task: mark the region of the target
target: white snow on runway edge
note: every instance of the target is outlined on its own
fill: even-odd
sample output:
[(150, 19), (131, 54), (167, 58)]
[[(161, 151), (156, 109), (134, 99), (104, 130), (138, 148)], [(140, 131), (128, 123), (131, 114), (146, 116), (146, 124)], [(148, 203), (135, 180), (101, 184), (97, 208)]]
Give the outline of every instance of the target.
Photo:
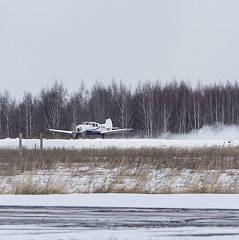
[[(220, 140), (180, 140), (158, 139), (100, 139), (79, 139), (75, 140), (71, 139), (70, 140), (62, 139), (44, 139), (44, 148), (52, 149), (54, 148), (77, 149), (95, 149), (118, 148), (122, 149), (135, 148), (148, 148), (152, 147), (159, 148), (165, 148), (176, 147), (180, 148), (207, 147), (239, 146), (239, 140), (228, 141)], [(0, 139), (0, 148), (3, 149), (7, 148), (16, 149), (19, 147), (19, 139)], [(23, 139), (22, 142), (24, 148), (31, 149), (39, 149), (40, 145), (40, 139)]]
[(111, 193), (113, 194), (77, 194), (55, 195), (0, 195), (0, 206), (57, 206), (95, 207), (109, 207), (144, 208), (180, 208), (203, 209), (239, 209), (239, 194), (117, 194)]

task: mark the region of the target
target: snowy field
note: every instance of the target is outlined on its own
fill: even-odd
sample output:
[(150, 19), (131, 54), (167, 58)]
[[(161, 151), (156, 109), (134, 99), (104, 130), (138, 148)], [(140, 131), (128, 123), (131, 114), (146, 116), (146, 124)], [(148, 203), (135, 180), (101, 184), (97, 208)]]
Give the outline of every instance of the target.
[[(173, 147), (183, 148), (187, 147), (191, 148), (198, 147), (208, 147), (239, 146), (239, 127), (236, 125), (228, 125), (230, 126), (222, 125), (215, 125), (211, 126), (205, 126), (198, 130), (194, 130), (186, 134), (172, 134), (170, 133), (164, 134), (155, 139), (139, 138), (116, 139), (113, 135), (105, 139), (98, 138), (94, 139), (68, 139), (70, 140), (62, 139), (44, 139), (44, 148), (65, 148), (69, 149), (96, 148), (98, 149), (103, 148), (119, 148), (123, 149), (130, 148), (145, 148), (154, 147), (158, 148)], [(18, 148), (19, 144), (19, 139), (0, 139), (0, 148)], [(39, 148), (40, 144), (40, 139), (23, 139), (23, 146), (28, 149)]]
[(83, 239), (94, 240), (123, 240), (127, 239), (132, 240), (143, 240), (162, 239), (169, 240), (186, 239), (190, 240), (199, 239), (207, 239), (211, 240), (222, 239), (239, 239), (239, 195), (147, 195), (125, 194), (71, 194), (73, 195), (27, 196), (0, 195), (0, 239), (17, 240), (43, 240), (79, 240)]
[(105, 194), (101, 193), (102, 194), (73, 194), (39, 195), (0, 195), (0, 206), (52, 206), (75, 207), (111, 207), (115, 208), (119, 207), (128, 208), (171, 208), (204, 209), (239, 209), (239, 194), (118, 194), (114, 193), (110, 194), (109, 193)]
[[(178, 194), (192, 192), (202, 192), (206, 189), (210, 193), (214, 192), (238, 193), (239, 172), (237, 168), (213, 169), (178, 169), (162, 168), (156, 169), (150, 165), (143, 165), (139, 168), (125, 168), (124, 164), (108, 167), (97, 162), (94, 167), (88, 163), (71, 164), (59, 164), (51, 169), (38, 169), (11, 172), (0, 177), (0, 225), (0, 240), (33, 240), (78, 240), (82, 239), (95, 240), (145, 240), (160, 239), (171, 240), (184, 239), (188, 240), (201, 239), (215, 240), (220, 239), (239, 239), (239, 194)], [(171, 136), (171, 139), (160, 138), (156, 139), (115, 139), (111, 138), (101, 139), (82, 139), (74, 140), (52, 139), (44, 139), (44, 149), (58, 148), (62, 149), (98, 149), (117, 148), (121, 149), (140, 148), (178, 148), (223, 147), (229, 148), (239, 146), (239, 135), (235, 136), (238, 132), (223, 134), (219, 136), (214, 133), (210, 135), (208, 131), (202, 135)], [(54, 186), (58, 192), (67, 194), (39, 195), (13, 195), (5, 193), (17, 193), (16, 188), (21, 193), (21, 185), (27, 188), (46, 188)], [(19, 139), (1, 139), (0, 144), (0, 149), (17, 149), (19, 145)], [(30, 149), (38, 149), (40, 144), (39, 139), (23, 139), (23, 147)], [(115, 193), (95, 193), (93, 192), (113, 192), (170, 193), (177, 194), (137, 194)]]
[[(167, 148), (174, 147), (179, 148), (214, 147), (224, 147), (229, 146), (233, 147), (235, 146), (239, 146), (239, 140), (193, 140), (190, 139), (186, 140), (179, 139), (175, 140), (169, 139), (111, 139), (103, 139), (97, 138), (95, 139), (78, 139), (76, 140), (72, 139), (68, 140), (64, 139), (44, 139), (44, 148), (54, 148), (77, 149), (81, 149), (92, 148), (96, 149), (117, 148), (123, 149), (134, 148), (153, 148), (151, 147), (160, 148)], [(0, 149), (8, 148), (17, 149), (19, 146), (19, 139), (0, 139)], [(40, 139), (22, 139), (23, 147), (30, 149), (39, 148), (40, 144)]]
[[(136, 169), (127, 169), (120, 167), (111, 169), (102, 167), (93, 167), (85, 164), (69, 168), (62, 166), (48, 170), (36, 170), (21, 172), (17, 172), (12, 175), (4, 175), (0, 176), (0, 194), (21, 194), (28, 189), (36, 193), (41, 194), (49, 190), (58, 193), (66, 193), (70, 194), (75, 193), (115, 192), (138, 193), (188, 193), (202, 192), (215, 193), (238, 193), (239, 171), (236, 169), (222, 171), (206, 170), (199, 170), (195, 171), (188, 169), (177, 170), (173, 169), (151, 169), (150, 164), (148, 167)], [(56, 199), (55, 194), (53, 199)]]

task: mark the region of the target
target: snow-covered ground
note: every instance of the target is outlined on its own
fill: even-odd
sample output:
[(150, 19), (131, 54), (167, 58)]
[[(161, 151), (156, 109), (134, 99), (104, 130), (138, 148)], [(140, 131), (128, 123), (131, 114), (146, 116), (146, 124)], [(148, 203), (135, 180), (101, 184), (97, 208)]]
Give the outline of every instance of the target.
[(12, 175), (6, 175), (0, 176), (0, 194), (7, 194), (22, 193), (28, 189), (40, 194), (49, 191), (59, 193), (84, 193), (107, 192), (146, 193), (195, 193), (199, 192), (220, 193), (238, 193), (239, 171), (235, 169), (227, 170), (206, 170), (174, 169), (167, 168), (159, 169), (151, 169), (150, 165), (143, 168), (128, 168), (120, 167), (110, 168), (102, 166), (98, 166), (94, 167), (86, 164), (74, 165), (69, 168), (63, 165), (49, 170), (34, 170), (22, 172), (17, 172)]
[(200, 194), (194, 195), (186, 194), (182, 195), (120, 194), (70, 194), (68, 195), (37, 195), (31, 196), (27, 195), (0, 195), (0, 239), (19, 240), (43, 240), (54, 240), (58, 239), (71, 240), (99, 240), (107, 240), (111, 239), (120, 240), (130, 239), (128, 240), (161, 239), (169, 240), (186, 239), (190, 240), (197, 239), (238, 239), (239, 235), (238, 227), (239, 205), (239, 195), (210, 195)]
[[(151, 147), (160, 148), (165, 148), (176, 147), (180, 148), (207, 147), (218, 147), (239, 146), (239, 140), (217, 140), (219, 139), (211, 140), (195, 140), (187, 139), (189, 140), (177, 139), (173, 140), (173, 139), (120, 139), (103, 139), (98, 138), (94, 139), (76, 139), (78, 140), (70, 139), (69, 140), (63, 139), (44, 139), (44, 148), (57, 148), (74, 149), (93, 148), (97, 149), (114, 148), (126, 149), (129, 148), (147, 148)], [(19, 146), (19, 138), (11, 139), (0, 139), (0, 148), (8, 148), (17, 149)], [(39, 148), (40, 144), (40, 139), (22, 139), (23, 147), (30, 149)]]
[(234, 228), (229, 228), (223, 227), (219, 228), (205, 227), (199, 228), (197, 227), (193, 228), (189, 227), (167, 228), (156, 228), (158, 229), (150, 228), (146, 229), (116, 230), (74, 230), (63, 230), (47, 229), (43, 228), (42, 230), (39, 226), (32, 225), (32, 229), (23, 229), (27, 226), (21, 225), (18, 227), (21, 229), (2, 230), (0, 225), (0, 234), (1, 232), (0, 240), (67, 240), (155, 240), (159, 239), (168, 240), (191, 240), (200, 239), (217, 240), (239, 240), (239, 231), (236, 227)]
[(114, 194), (108, 193), (110, 194), (84, 194), (40, 195), (0, 195), (0, 206), (60, 206), (83, 207), (111, 207), (115, 208), (119, 207), (130, 208), (174, 208), (207, 209), (239, 209), (239, 194)]
[[(16, 170), (0, 176), (0, 227), (0, 239), (18, 240), (43, 239), (47, 240), (64, 239), (68, 240), (85, 239), (93, 240), (98, 239), (155, 239), (162, 238), (166, 240), (187, 239), (239, 239), (239, 194), (178, 194), (188, 192), (232, 192), (238, 193), (239, 171), (235, 169), (215, 170), (172, 169), (166, 168), (156, 169), (149, 165), (139, 167), (125, 168), (121, 166), (109, 166), (102, 164), (93, 165), (86, 163), (82, 163), (70, 165), (57, 164), (53, 169), (22, 171)], [(239, 139), (235, 136), (234, 140), (230, 140), (226, 137), (216, 137), (213, 132), (210, 138), (206, 139), (203, 131), (203, 136), (176, 136), (172, 139), (82, 139), (74, 140), (52, 139), (44, 139), (44, 148), (56, 148), (75, 149), (92, 148), (96, 149), (117, 148), (123, 149), (132, 148), (165, 148), (230, 147), (239, 146)], [(25, 192), (20, 187), (34, 189), (54, 187), (57, 193), (69, 193), (67, 194), (41, 195), (11, 195), (5, 193), (18, 193)], [(17, 149), (19, 144), (19, 139), (1, 139), (0, 148)], [(39, 139), (23, 139), (23, 147), (30, 149), (38, 149), (40, 144)], [(92, 193), (95, 192), (109, 192), (173, 193), (177, 194), (139, 194), (116, 193)], [(167, 212), (152, 213), (160, 209)]]
[[(206, 125), (200, 129), (192, 131), (186, 134), (173, 134), (169, 133), (163, 134), (158, 138), (152, 139), (141, 139), (137, 138), (123, 139), (115, 139), (114, 136), (110, 136), (110, 138), (106, 139), (81, 139), (75, 140), (51, 139), (44, 139), (44, 144), (45, 148), (74, 148), (78, 149), (83, 148), (108, 148), (112, 147), (123, 148), (130, 148), (153, 147), (202, 147), (206, 146), (210, 147), (215, 146), (239, 146), (239, 127), (236, 125), (225, 125), (218, 124), (214, 125)], [(0, 148), (18, 148), (19, 143), (19, 139), (0, 139)], [(39, 139), (23, 139), (23, 146), (27, 148), (39, 148), (40, 143)]]
[[(56, 203), (56, 206), (40, 206), (36, 207), (12, 206), (0, 206), (0, 239), (17, 240), (73, 240), (126, 240), (144, 240), (161, 239), (170, 240), (185, 239), (189, 240), (202, 239), (238, 239), (239, 235), (239, 210), (225, 209), (204, 209), (166, 208), (143, 208), (146, 206), (156, 206), (160, 199), (156, 196), (146, 198), (142, 195), (132, 196), (125, 195), (123, 196), (117, 195), (108, 195), (96, 196), (84, 195), (84, 200), (80, 196), (76, 197), (75, 205), (80, 203), (89, 204), (94, 198), (94, 204), (101, 205), (106, 205), (105, 202), (109, 202), (110, 207), (83, 207), (59, 206), (62, 204), (71, 202), (73, 198), (64, 199), (59, 203), (52, 198), (44, 199), (52, 204)], [(188, 197), (192, 202), (196, 199), (189, 196), (184, 196), (184, 199), (179, 199), (179, 196), (174, 196), (173, 206), (180, 206), (181, 201)], [(124, 208), (114, 207), (116, 204), (129, 206), (134, 204), (135, 201), (140, 206), (145, 206), (141, 208)], [(22, 197), (25, 203), (30, 202), (45, 201), (35, 196), (35, 201), (31, 198)], [(222, 199), (219, 197), (211, 199), (217, 201), (225, 200), (232, 201), (237, 199), (226, 198)], [(172, 201), (165, 196), (161, 201), (162, 203), (168, 200)], [(149, 200), (153, 204), (145, 205)], [(198, 201), (203, 199), (198, 195)], [(62, 196), (56, 196), (57, 199)], [(204, 200), (206, 202), (209, 198)]]
[(220, 240), (239, 240), (239, 231), (236, 227), (234, 228), (214, 228), (210, 227), (196, 228), (184, 228), (180, 227), (176, 228), (168, 228), (150, 229), (136, 230), (138, 229), (130, 230), (74, 230), (65, 230), (59, 231), (48, 229), (46, 230), (34, 225), (32, 230), (23, 230), (25, 226), (19, 225), (20, 230), (16, 229), (10, 230), (12, 231), (6, 230), (5, 231), (0, 229), (1, 233), (0, 240), (66, 240), (155, 240), (159, 239), (168, 240), (193, 240), (197, 239)]

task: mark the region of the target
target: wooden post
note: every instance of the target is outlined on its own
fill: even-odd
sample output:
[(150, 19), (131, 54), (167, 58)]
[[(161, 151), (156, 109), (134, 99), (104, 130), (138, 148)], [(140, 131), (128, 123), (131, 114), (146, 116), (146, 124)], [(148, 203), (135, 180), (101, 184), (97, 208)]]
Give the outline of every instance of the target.
[(43, 133), (40, 133), (40, 150), (43, 150)]
[(22, 148), (22, 133), (19, 133), (19, 150), (23, 149)]
[(39, 157), (40, 155), (40, 161), (44, 169), (45, 167), (45, 163), (43, 155), (43, 133), (40, 133), (40, 152)]
[(22, 155), (22, 133), (19, 133), (19, 153), (21, 157)]

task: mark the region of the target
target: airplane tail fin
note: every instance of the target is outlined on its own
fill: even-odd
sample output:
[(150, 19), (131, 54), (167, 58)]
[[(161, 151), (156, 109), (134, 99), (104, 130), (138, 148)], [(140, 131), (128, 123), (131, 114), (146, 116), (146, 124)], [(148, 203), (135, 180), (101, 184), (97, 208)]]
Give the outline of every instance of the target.
[(109, 118), (107, 118), (105, 124), (105, 128), (108, 130), (112, 130), (113, 128), (112, 120)]

